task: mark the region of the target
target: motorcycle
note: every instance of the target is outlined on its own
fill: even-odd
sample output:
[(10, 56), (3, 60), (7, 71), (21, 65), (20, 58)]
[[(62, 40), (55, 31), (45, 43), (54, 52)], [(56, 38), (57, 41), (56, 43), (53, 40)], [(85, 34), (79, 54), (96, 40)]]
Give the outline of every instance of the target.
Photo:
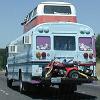
[(68, 61), (65, 59), (61, 61), (61, 59), (60, 58), (56, 58), (52, 60), (45, 68), (45, 73), (46, 71), (45, 78), (56, 77), (65, 77), (74, 79), (78, 79), (79, 77), (78, 68), (75, 64), (73, 60), (68, 60)]

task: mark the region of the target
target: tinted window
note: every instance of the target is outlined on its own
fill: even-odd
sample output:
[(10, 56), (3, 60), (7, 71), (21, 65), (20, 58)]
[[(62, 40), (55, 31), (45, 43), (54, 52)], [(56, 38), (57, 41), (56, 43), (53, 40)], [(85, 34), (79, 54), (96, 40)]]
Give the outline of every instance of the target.
[(75, 50), (75, 37), (73, 36), (54, 36), (54, 50)]
[(46, 5), (44, 8), (44, 13), (49, 14), (56, 14), (60, 13), (67, 14), (71, 14), (71, 10), (70, 6), (58, 6)]

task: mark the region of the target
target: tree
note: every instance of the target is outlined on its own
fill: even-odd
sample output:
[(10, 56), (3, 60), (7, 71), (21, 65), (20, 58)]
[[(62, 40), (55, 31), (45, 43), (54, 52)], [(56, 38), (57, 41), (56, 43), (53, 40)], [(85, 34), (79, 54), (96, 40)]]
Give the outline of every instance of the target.
[(99, 58), (100, 60), (100, 35), (98, 35), (96, 39), (96, 54), (97, 58)]
[(0, 49), (0, 69), (4, 69), (6, 65), (7, 59), (7, 48), (3, 49)]

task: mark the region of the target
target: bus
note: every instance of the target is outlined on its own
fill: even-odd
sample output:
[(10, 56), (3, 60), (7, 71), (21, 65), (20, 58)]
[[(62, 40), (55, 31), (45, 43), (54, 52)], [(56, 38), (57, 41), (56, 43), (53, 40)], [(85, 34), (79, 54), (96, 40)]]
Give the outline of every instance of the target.
[(28, 14), (25, 18), (23, 23), (21, 23), (24, 27), (24, 31), (22, 35), (8, 45), (8, 54), (6, 70), (7, 81), (7, 85), (8, 87), (12, 87), (12, 83), (15, 81), (19, 81), (19, 88), (20, 92), (24, 91), (24, 89), (28, 87), (30, 84), (34, 86), (44, 86), (49, 87), (52, 85), (58, 85), (61, 90), (65, 92), (65, 91), (72, 92), (76, 90), (77, 90), (77, 85), (79, 85), (83, 83), (91, 83), (96, 75), (95, 69), (96, 65), (95, 41), (95, 35), (93, 29), (88, 26), (83, 24), (77, 23), (76, 18), (75, 8), (71, 3), (59, 2), (43, 2), (39, 4), (38, 5), (38, 6)]
[(22, 23), (21, 23), (24, 27), (24, 32), (30, 31), (29, 30), (37, 25), (42, 23), (53, 22), (77, 22), (76, 13), (76, 11), (74, 5), (70, 4), (72, 3), (58, 2), (41, 2), (41, 3), (36, 6), (38, 7), (36, 7), (27, 15)]

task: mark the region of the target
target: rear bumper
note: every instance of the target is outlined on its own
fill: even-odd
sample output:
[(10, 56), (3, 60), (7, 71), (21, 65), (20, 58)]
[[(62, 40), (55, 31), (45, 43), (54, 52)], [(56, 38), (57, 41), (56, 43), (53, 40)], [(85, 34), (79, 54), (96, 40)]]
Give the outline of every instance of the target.
[(57, 84), (59, 85), (60, 84), (75, 84), (79, 85), (77, 84), (88, 83), (92, 83), (94, 81), (91, 79), (74, 79), (64, 78), (66, 79), (61, 79), (61, 82), (59, 83), (52, 83), (51, 80), (52, 79), (42, 79), (41, 83), (43, 84), (55, 84), (53, 85)]
[[(42, 78), (38, 80), (34, 79), (36, 80), (32, 80), (32, 84), (40, 84), (43, 85), (41, 84), (46, 85), (58, 85), (71, 84), (80, 85), (84, 83), (92, 83), (94, 80), (95, 79), (91, 77), (90, 79), (81, 78), (77, 79), (64, 78), (60, 78), (60, 81), (59, 79), (55, 81), (54, 78), (52, 82), (52, 78)], [(55, 77), (55, 79), (56, 79), (56, 78)], [(34, 82), (35, 82), (36, 83), (34, 83)]]

